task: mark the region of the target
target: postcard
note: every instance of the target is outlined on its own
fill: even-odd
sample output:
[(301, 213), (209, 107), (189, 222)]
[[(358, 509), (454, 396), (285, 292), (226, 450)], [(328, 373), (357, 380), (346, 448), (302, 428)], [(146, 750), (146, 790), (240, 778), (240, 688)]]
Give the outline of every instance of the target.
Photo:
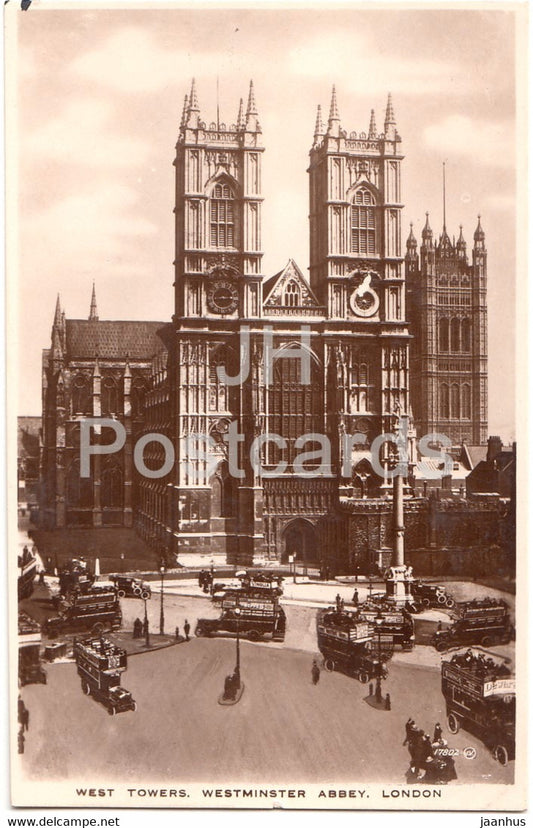
[(527, 754), (525, 480), (517, 476), (525, 369), (519, 344), (527, 334), (523, 291), (525, 279), (525, 4), (292, 5), (52, 2), (6, 3), (9, 548), (11, 765), (13, 807), (517, 811), (526, 808)]

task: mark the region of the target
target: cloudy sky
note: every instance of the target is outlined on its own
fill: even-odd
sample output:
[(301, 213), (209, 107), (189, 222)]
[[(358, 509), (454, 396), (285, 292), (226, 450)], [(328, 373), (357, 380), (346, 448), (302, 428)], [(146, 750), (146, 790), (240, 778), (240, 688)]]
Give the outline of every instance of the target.
[(18, 15), (17, 154), (19, 198), (19, 322), (24, 354), (19, 399), (19, 413), (40, 413), (40, 350), (48, 345), (57, 292), (69, 318), (87, 318), (93, 279), (96, 283), (100, 318), (169, 320), (173, 310), (173, 155), (184, 98), (195, 75), (202, 119), (215, 121), (218, 77), (221, 122), (235, 123), (240, 96), (246, 97), (249, 79), (253, 77), (265, 146), (263, 182), (265, 201), (263, 209), (264, 275), (273, 275), (292, 256), (305, 272), (308, 265), (307, 164), (318, 102), (328, 112), (332, 83), (336, 84), (342, 128), (367, 131), (371, 107), (381, 126), (390, 90), (406, 157), (403, 165), (404, 239), (412, 221), (418, 238), (428, 209), (435, 233), (442, 227), (441, 162), (447, 161), (447, 225), (451, 236), (462, 222), (469, 247), (480, 211), (489, 249), (489, 432), (514, 437), (515, 157), (514, 11), (510, 10), (272, 9), (96, 9), (52, 10), (35, 0), (29, 12)]

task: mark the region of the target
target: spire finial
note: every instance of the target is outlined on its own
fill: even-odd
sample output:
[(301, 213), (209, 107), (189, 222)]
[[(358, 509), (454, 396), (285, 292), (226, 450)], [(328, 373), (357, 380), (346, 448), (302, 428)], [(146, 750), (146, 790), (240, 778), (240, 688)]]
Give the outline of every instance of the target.
[(99, 317), (98, 316), (95, 286), (94, 280), (93, 283), (91, 301), (89, 319), (89, 321), (98, 321)]
[(253, 79), (250, 83), (248, 100), (246, 112), (246, 118), (245, 127), (248, 132), (261, 132), (261, 128), (259, 123), (257, 107), (256, 105)]
[(331, 122), (335, 120), (338, 121), (340, 120), (338, 110), (336, 94), (336, 88), (333, 84), (329, 116), (329, 125), (331, 125)]
[(319, 104), (317, 108), (317, 112), (314, 135), (315, 139), (320, 136), (324, 135), (324, 127), (322, 117), (321, 105)]
[(429, 221), (429, 212), (426, 212), (426, 222), (424, 227), (422, 231), (422, 237), (423, 241), (431, 240), (433, 235), (432, 229), (431, 229)]
[(341, 137), (341, 133), (340, 118), (338, 110), (335, 84), (333, 85), (328, 122), (327, 135), (334, 137)]
[(237, 129), (240, 130), (245, 128), (243, 97), (240, 98), (239, 109), (237, 119)]
[(247, 108), (246, 115), (258, 115), (255, 99), (254, 88), (253, 80), (250, 80), (249, 93)]
[(474, 234), (474, 240), (477, 242), (484, 242), (485, 238), (485, 234), (481, 225), (481, 214), (478, 214), (478, 224)]
[(386, 133), (388, 129), (388, 127), (395, 126), (396, 123), (395, 118), (392, 101), (392, 95), (389, 91), (388, 95), (384, 126)]
[(188, 95), (184, 95), (184, 101), (181, 120), (180, 124), (180, 128), (184, 126), (186, 122), (188, 106)]
[(447, 162), (443, 161), (443, 234), (446, 234), (446, 163)]
[(374, 138), (376, 136), (377, 132), (376, 122), (375, 117), (375, 113), (374, 109), (371, 109), (371, 113), (370, 120), (368, 137), (370, 138)]
[(415, 250), (417, 246), (417, 242), (413, 232), (413, 222), (410, 222), (410, 232), (407, 241), (407, 245), (406, 245), (408, 250)]
[(58, 292), (57, 296), (55, 312), (54, 317), (54, 326), (60, 325), (61, 321), (61, 312), (60, 295)]
[(189, 112), (199, 112), (199, 105), (197, 95), (195, 79), (194, 76), (192, 79), (190, 96), (189, 99), (189, 106), (188, 108)]

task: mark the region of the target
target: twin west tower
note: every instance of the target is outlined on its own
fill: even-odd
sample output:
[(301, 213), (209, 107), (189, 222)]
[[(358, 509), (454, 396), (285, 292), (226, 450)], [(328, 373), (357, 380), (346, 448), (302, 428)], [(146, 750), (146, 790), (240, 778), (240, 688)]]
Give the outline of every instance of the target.
[[(125, 423), (128, 442), (114, 462), (114, 520), (105, 519), (100, 468), (94, 467), (82, 507), (68, 481), (78, 459), (74, 435), (61, 454), (64, 507), (59, 521), (55, 495), (45, 503), (49, 525), (135, 525), (150, 542), (175, 552), (225, 553), (230, 562), (247, 564), (259, 556), (281, 560), (292, 554), (313, 563), (350, 546), (342, 505), (352, 500), (375, 512), (388, 489), (369, 461), (374, 439), (397, 428), (400, 418), (426, 431), (443, 431), (456, 443), (486, 440), (486, 256), (482, 227), (477, 228), (471, 266), (462, 234), (454, 246), (445, 229), (437, 245), (426, 227), (420, 253), (411, 232), (406, 256), (402, 250), (401, 145), (390, 95), (382, 125), (371, 112), (367, 132), (348, 132), (343, 128), (334, 89), (327, 119), (318, 110), (309, 161), (310, 227), (309, 279), (292, 259), (273, 277), (262, 272), (262, 132), (252, 83), (232, 125), (204, 122), (194, 81), (184, 104), (175, 155), (175, 308), (171, 323), (138, 330), (135, 354), (102, 344), (102, 325), (148, 325), (99, 322), (95, 305), (87, 322), (59, 319), (59, 325), (77, 324), (76, 335), (55, 334), (63, 349), (44, 353), (47, 470), (57, 467), (57, 386), (61, 374), (63, 433), (75, 433), (79, 415), (71, 390), (87, 382), (86, 412), (93, 413), (94, 365), (98, 366), (100, 394), (107, 375), (117, 384), (113, 415)], [(154, 432), (165, 435), (174, 447), (176, 462), (164, 477), (146, 477), (131, 468), (131, 446), (140, 436)], [(145, 462), (155, 470), (164, 464), (163, 447), (155, 442), (146, 447)], [(209, 436), (208, 452), (190, 452), (197, 435)], [(131, 388), (140, 389), (134, 414)], [(417, 459), (413, 440), (410, 458), (414, 467)], [(129, 518), (125, 511), (126, 491), (130, 505)], [(100, 352), (88, 353), (96, 341)], [(344, 435), (359, 435), (351, 444)]]

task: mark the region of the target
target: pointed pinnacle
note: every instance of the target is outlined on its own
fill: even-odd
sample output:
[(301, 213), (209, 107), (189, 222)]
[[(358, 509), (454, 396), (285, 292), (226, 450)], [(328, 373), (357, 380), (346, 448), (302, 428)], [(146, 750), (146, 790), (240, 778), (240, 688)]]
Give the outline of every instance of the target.
[(93, 281), (93, 290), (91, 298), (91, 308), (89, 312), (89, 322), (98, 322), (98, 309), (96, 306), (96, 287)]
[(385, 132), (388, 125), (395, 125), (395, 119), (393, 107), (392, 102), (392, 97), (391, 93), (388, 93), (388, 97), (385, 118)]
[(188, 97), (186, 94), (184, 97), (184, 101), (181, 120), (180, 126), (183, 127), (186, 121), (187, 112), (188, 108)]
[(190, 112), (192, 111), (199, 112), (199, 107), (196, 89), (195, 77), (192, 80), (188, 111)]
[(315, 137), (319, 136), (324, 134), (324, 127), (322, 119), (321, 105), (319, 104), (317, 108), (317, 112), (315, 128)]
[(242, 130), (245, 126), (244, 113), (244, 108), (243, 99), (241, 96), (240, 101), (238, 114), (237, 121), (237, 128)]
[(369, 137), (373, 137), (377, 134), (377, 130), (375, 117), (375, 113), (374, 109), (371, 109), (371, 112), (369, 128)]
[(248, 102), (247, 106), (246, 115), (258, 115), (255, 99), (254, 90), (253, 79), (250, 82)]
[(58, 292), (55, 311), (54, 318), (54, 325), (59, 325), (61, 321), (61, 313), (60, 296)]
[(332, 90), (332, 96), (331, 100), (329, 118), (329, 123), (333, 120), (340, 120), (337, 104), (336, 93), (336, 89), (334, 84)]

